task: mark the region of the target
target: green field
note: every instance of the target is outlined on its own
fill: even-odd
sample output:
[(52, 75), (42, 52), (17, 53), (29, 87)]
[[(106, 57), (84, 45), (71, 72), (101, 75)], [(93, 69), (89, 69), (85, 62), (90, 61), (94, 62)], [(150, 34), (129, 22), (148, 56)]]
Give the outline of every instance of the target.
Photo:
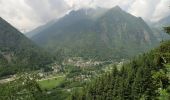
[(58, 77), (49, 79), (40, 81), (38, 82), (41, 88), (44, 89), (50, 90), (50, 89), (54, 88), (59, 85), (64, 81), (65, 77), (66, 76), (60, 76)]

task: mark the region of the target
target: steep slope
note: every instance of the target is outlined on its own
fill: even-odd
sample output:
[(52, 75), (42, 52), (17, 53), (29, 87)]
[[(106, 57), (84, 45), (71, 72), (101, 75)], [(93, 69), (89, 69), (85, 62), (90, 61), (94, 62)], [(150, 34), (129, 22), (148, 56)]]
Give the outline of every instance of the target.
[(31, 31), (26, 33), (25, 35), (29, 38), (31, 38), (37, 34), (35, 33), (38, 33), (42, 31), (43, 30), (47, 29), (47, 28), (52, 26), (57, 20), (55, 20), (48, 22), (48, 23), (37, 28)]
[(47, 63), (48, 64), (53, 60), (47, 54), (47, 53), (43, 51), (38, 47), (31, 41), (27, 38), (20, 32), (4, 20), (1, 17), (0, 20), (0, 77), (16, 73), (16, 72), (26, 70), (34, 70), (39, 69), (45, 67), (47, 67)]
[(56, 51), (62, 48), (66, 56), (79, 56), (87, 58), (98, 59), (103, 60), (116, 59), (120, 59), (129, 57), (137, 54), (138, 53), (146, 51), (156, 43), (156, 40), (151, 30), (145, 22), (140, 18), (135, 17), (125, 12), (119, 7), (118, 6), (108, 10), (100, 8), (98, 9), (82, 9), (77, 11), (73, 11), (59, 20), (54, 24), (52, 26), (45, 29), (38, 33), (35, 33), (38, 35), (33, 36), (32, 39), (34, 41), (41, 46), (46, 48), (51, 51)]
[(170, 41), (167, 41), (162, 43), (160, 47), (151, 51), (150, 53), (144, 54), (138, 57), (127, 63), (124, 63), (122, 67), (121, 68), (117, 68), (117, 66), (114, 66), (114, 68), (112, 72), (99, 77), (95, 80), (92, 81), (81, 90), (77, 91), (71, 96), (71, 100), (169, 100), (170, 96), (170, 90), (169, 92), (170, 82)]
[[(72, 18), (74, 21), (77, 20), (77, 17), (82, 17), (81, 14), (85, 15), (87, 18), (87, 16), (93, 19), (95, 19), (99, 17), (108, 10), (103, 8), (97, 7), (99, 8), (93, 9), (88, 8), (86, 9), (82, 9), (77, 12), (76, 11), (72, 11), (68, 14), (73, 14), (70, 16), (70, 15), (67, 17), (66, 16), (68, 15), (64, 16), (67, 18), (64, 18), (61, 20), (64, 21), (64, 19), (68, 19), (71, 21), (68, 23), (71, 23)], [(31, 31), (26, 33), (26, 36), (30, 38), (34, 37), (35, 35), (40, 34), (42, 35), (44, 33), (41, 33), (45, 30), (49, 30), (47, 29), (53, 26), (53, 25), (57, 23), (59, 19), (54, 19), (56, 20), (53, 20), (44, 25), (41, 26), (36, 28), (37, 29), (35, 29)], [(74, 17), (73, 13), (77, 13)], [(63, 23), (64, 22), (60, 23), (63, 24)], [(65, 21), (66, 22), (69, 20)]]

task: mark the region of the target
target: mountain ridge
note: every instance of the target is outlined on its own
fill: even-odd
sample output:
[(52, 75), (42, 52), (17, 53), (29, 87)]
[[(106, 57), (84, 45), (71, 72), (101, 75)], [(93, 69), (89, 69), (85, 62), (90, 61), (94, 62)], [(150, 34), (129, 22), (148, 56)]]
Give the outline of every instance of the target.
[(0, 77), (9, 75), (14, 74), (20, 71), (25, 71), (25, 70), (29, 71), (32, 70), (36, 70), (46, 68), (48, 64), (52, 62), (52, 58), (46, 54), (48, 53), (44, 51), (33, 42), (22, 34), (22, 33), (15, 28), (7, 22), (4, 19), (0, 18)]
[[(73, 56), (92, 56), (92, 58), (96, 59), (96, 57), (102, 59), (102, 57), (105, 58), (109, 59), (118, 58), (123, 58), (123, 56), (129, 56), (133, 55), (132, 52), (136, 52), (137, 53), (146, 51), (146, 50), (156, 44), (156, 41), (152, 31), (142, 18), (139, 18), (132, 15), (124, 11), (119, 7), (115, 7), (106, 11), (101, 15), (94, 20), (91, 16), (87, 16), (87, 15), (85, 10), (79, 10), (71, 12), (67, 15), (62, 18), (57, 22), (50, 27), (38, 33), (33, 37), (31, 39), (43, 47), (53, 51), (55, 52), (59, 49), (64, 48), (64, 52), (67, 54), (73, 54)], [(137, 50), (134, 50), (130, 47), (135, 47), (133, 48)]]

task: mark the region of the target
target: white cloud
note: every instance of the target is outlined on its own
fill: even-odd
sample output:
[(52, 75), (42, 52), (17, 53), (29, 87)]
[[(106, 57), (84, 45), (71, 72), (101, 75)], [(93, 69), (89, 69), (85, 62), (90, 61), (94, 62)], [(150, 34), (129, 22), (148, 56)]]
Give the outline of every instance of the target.
[(155, 9), (153, 14), (152, 15), (153, 21), (156, 21), (161, 19), (162, 18), (170, 15), (170, 7), (169, 9), (170, 4), (170, 0), (161, 0), (160, 2)]
[(69, 6), (64, 2), (66, 1), (60, 0), (25, 0), (25, 1), (34, 11), (33, 13), (39, 17), (41, 21), (47, 22), (48, 21), (54, 19), (59, 16), (63, 14), (68, 10), (69, 10)]
[(164, 17), (168, 15), (170, 15), (170, 12), (168, 8), (168, 5), (170, 5), (170, 0), (135, 0), (130, 7), (128, 12), (129, 12), (134, 15), (142, 17), (146, 20), (155, 21), (157, 21)]
[(70, 10), (75, 9), (79, 9), (85, 7), (99, 7), (97, 6), (109, 8), (116, 6), (114, 5), (118, 5), (126, 11), (136, 16), (138, 16), (142, 17), (146, 20), (156, 21), (166, 16), (170, 15), (170, 10), (168, 6), (170, 5), (170, 0), (0, 0), (0, 16), (16, 27), (21, 30), (26, 29), (26, 30), (30, 30), (38, 26), (46, 23), (51, 20), (55, 19), (63, 15)]
[(34, 26), (38, 24), (36, 18), (37, 20), (36, 16), (32, 15), (29, 14), (32, 12), (32, 11), (28, 5), (26, 4), (25, 3), (23, 0), (17, 0), (17, 2), (14, 0), (0, 0), (0, 16), (9, 22), (14, 26), (21, 30), (24, 28), (30, 29)]
[(62, 15), (69, 9), (65, 2), (62, 1), (64, 0), (0, 0), (0, 17), (4, 18), (7, 21), (17, 28), (22, 31), (28, 31), (35, 28), (36, 27), (40, 25), (44, 24), (53, 19), (56, 19), (57, 17)]
[[(129, 10), (130, 13), (137, 16), (141, 16), (146, 19), (147, 18), (150, 16), (151, 16), (151, 15), (154, 11), (155, 7), (154, 8), (153, 6), (157, 6), (156, 5), (158, 1), (159, 3), (159, 0), (156, 0), (152, 2), (151, 0), (135, 0), (137, 1), (133, 2)], [(149, 6), (151, 6), (151, 5), (152, 4), (152, 7)]]
[(124, 1), (120, 0), (106, 0), (108, 1), (104, 0), (65, 0), (65, 3), (66, 1), (68, 5), (72, 8), (77, 9), (85, 7), (92, 7), (90, 8), (98, 7), (111, 8), (117, 5), (118, 5), (123, 8), (125, 8), (131, 4), (134, 0), (122, 0)]

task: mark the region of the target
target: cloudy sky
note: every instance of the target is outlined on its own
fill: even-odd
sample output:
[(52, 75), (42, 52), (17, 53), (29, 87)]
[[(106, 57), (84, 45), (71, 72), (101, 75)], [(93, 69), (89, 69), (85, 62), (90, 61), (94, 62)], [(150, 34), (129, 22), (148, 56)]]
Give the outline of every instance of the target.
[(83, 8), (86, 7), (86, 8), (90, 7), (94, 8), (97, 7), (101, 7), (110, 8), (115, 6), (118, 5), (123, 9), (128, 12), (136, 16), (139, 16), (146, 20), (152, 21), (156, 21), (161, 19), (162, 18), (167, 16), (170, 15), (170, 7), (169, 9), (170, 4), (170, 0), (0, 0), (0, 17), (4, 18), (6, 20), (17, 28), (22, 31), (29, 31), (40, 25), (42, 25), (46, 23), (51, 20), (56, 19), (62, 16), (70, 11), (70, 10)]

